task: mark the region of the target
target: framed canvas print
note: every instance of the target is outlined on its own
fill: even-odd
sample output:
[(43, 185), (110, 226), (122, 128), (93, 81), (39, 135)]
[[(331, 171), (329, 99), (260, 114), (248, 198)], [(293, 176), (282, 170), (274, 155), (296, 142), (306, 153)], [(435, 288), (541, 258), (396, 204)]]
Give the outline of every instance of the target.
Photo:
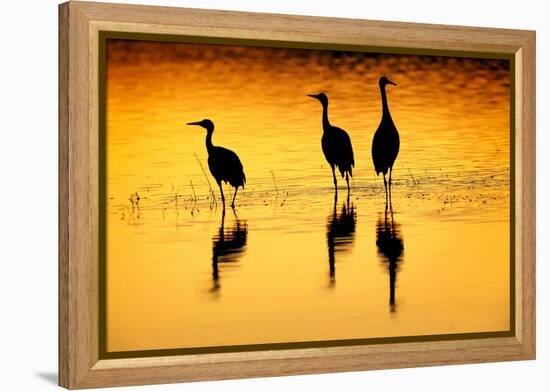
[(60, 4), (60, 174), (60, 306), (59, 384), (68, 388), (83, 388), (528, 359), (535, 359), (535, 32), (526, 31), (80, 2)]

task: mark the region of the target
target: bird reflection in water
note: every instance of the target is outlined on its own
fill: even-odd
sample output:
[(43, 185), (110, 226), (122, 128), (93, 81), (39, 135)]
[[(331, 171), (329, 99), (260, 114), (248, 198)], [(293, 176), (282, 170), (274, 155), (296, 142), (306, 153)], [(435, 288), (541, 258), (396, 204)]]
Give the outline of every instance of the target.
[(212, 292), (216, 292), (220, 289), (219, 274), (220, 266), (224, 264), (228, 266), (237, 262), (244, 252), (246, 248), (247, 238), (247, 222), (239, 219), (236, 214), (233, 224), (229, 227), (225, 227), (225, 209), (222, 214), (221, 224), (217, 234), (213, 237), (212, 256), (212, 275), (213, 283)]
[(398, 224), (394, 220), (394, 211), (386, 207), (384, 213), (384, 220), (379, 216), (376, 229), (376, 234), (377, 238), (376, 243), (378, 249), (378, 253), (385, 267), (388, 268), (390, 284), (390, 296), (389, 303), (391, 312), (395, 312), (396, 308), (395, 301), (395, 289), (397, 273), (403, 260), (403, 256), (404, 244)]
[(346, 200), (342, 205), (340, 213), (337, 212), (337, 196), (335, 192), (333, 210), (327, 220), (327, 240), (329, 260), (329, 266), (330, 286), (333, 287), (335, 283), (335, 257), (336, 253), (341, 252), (348, 251), (354, 240), (356, 221), (356, 211), (353, 203), (350, 204), (349, 195)]

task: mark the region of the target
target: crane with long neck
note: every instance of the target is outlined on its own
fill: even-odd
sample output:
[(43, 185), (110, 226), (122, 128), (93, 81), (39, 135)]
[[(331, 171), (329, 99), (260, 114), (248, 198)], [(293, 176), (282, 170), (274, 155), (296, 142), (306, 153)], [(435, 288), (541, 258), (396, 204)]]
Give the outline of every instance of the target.
[(203, 127), (207, 132), (205, 144), (208, 154), (208, 165), (211, 173), (218, 185), (220, 190), (223, 207), (225, 208), (225, 199), (222, 186), (222, 181), (229, 184), (236, 189), (233, 197), (231, 207), (235, 208), (235, 200), (239, 186), (243, 188), (246, 182), (246, 178), (244, 173), (243, 166), (237, 154), (231, 150), (218, 146), (213, 145), (212, 140), (212, 135), (214, 131), (214, 124), (210, 119), (205, 119), (201, 121), (188, 123), (187, 125), (193, 125)]
[[(374, 135), (372, 145), (372, 157), (376, 174), (383, 173), (384, 184), (386, 196), (386, 208), (388, 204), (388, 199), (391, 208), (391, 189), (393, 165), (398, 155), (400, 147), (400, 141), (399, 134), (391, 116), (387, 100), (386, 85), (397, 85), (393, 82), (384, 76), (379, 79), (379, 83), (382, 105), (382, 116), (381, 121)], [(386, 180), (386, 176), (389, 171), (389, 181)]]
[(323, 93), (308, 96), (318, 100), (322, 105), (323, 110), (322, 115), (322, 120), (323, 134), (321, 140), (322, 150), (326, 159), (329, 164), (332, 171), (335, 192), (337, 193), (337, 181), (335, 171), (336, 167), (340, 172), (342, 177), (346, 179), (348, 194), (350, 190), (349, 181), (349, 177), (352, 176), (352, 169), (354, 166), (354, 155), (351, 141), (349, 136), (345, 130), (331, 125), (328, 116), (328, 97)]

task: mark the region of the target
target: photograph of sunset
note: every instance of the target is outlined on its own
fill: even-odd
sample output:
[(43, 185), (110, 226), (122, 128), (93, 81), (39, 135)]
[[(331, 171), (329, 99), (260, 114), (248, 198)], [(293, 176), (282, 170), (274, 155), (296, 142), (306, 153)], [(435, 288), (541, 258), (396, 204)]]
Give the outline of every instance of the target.
[(510, 281), (511, 181), (510, 99), (513, 92), (510, 60), (437, 55), (377, 53), (373, 52), (154, 41), (109, 38), (106, 42), (105, 74), (106, 298), (106, 352), (117, 352), (427, 336), (508, 331), (512, 326)]

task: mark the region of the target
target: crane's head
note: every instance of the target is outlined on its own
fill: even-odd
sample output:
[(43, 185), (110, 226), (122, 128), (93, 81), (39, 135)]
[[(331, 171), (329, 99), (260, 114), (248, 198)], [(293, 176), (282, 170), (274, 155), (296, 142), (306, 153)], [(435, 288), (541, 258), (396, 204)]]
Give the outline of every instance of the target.
[(214, 127), (214, 125), (212, 121), (208, 119), (203, 119), (202, 121), (192, 122), (187, 123), (187, 125), (193, 125), (200, 126), (204, 128), (209, 131), (213, 131)]
[(318, 100), (324, 105), (328, 104), (328, 98), (325, 93), (320, 93), (318, 94), (308, 94), (307, 96), (311, 97)]
[(391, 84), (392, 85), (397, 86), (397, 84), (390, 80), (385, 76), (382, 76), (379, 80), (379, 84), (381, 88), (385, 87), (387, 84)]

